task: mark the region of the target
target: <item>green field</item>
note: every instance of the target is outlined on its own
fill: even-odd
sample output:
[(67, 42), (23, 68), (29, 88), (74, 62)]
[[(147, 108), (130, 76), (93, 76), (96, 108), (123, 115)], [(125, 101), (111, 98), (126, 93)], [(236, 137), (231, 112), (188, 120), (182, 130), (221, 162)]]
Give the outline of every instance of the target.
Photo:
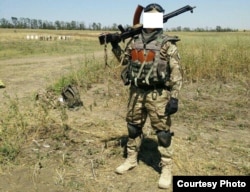
[[(76, 54), (82, 54), (84, 53), (89, 54), (102, 48), (98, 45), (97, 37), (99, 33), (98, 32), (84, 31), (62, 31), (40, 30), (24, 30), (4, 29), (0, 30), (1, 35), (0, 40), (1, 44), (0, 45), (0, 59), (6, 59), (17, 58), (43, 56), (67, 55)], [(46, 36), (44, 37), (50, 36), (54, 37), (65, 36), (69, 36), (72, 38), (69, 40), (53, 40), (49, 41), (45, 40), (39, 40), (31, 39), (27, 40), (27, 36), (31, 36), (31, 35), (40, 37), (41, 36)]]

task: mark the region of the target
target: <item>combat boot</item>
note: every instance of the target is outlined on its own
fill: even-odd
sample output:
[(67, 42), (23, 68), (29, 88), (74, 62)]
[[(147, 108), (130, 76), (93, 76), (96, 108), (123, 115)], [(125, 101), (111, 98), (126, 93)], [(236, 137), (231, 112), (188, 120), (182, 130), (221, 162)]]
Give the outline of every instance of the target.
[(120, 165), (120, 166), (116, 168), (115, 172), (119, 174), (122, 174), (127, 171), (131, 169), (132, 169), (138, 165), (138, 154), (142, 140), (142, 136), (138, 136), (137, 138), (133, 139), (129, 138), (128, 140), (127, 147), (127, 157), (124, 163)]
[(160, 177), (158, 185), (159, 188), (164, 189), (168, 189), (170, 186), (172, 182), (172, 159), (170, 158), (163, 158), (162, 156), (161, 160), (160, 165), (162, 168)]
[(128, 152), (127, 156), (128, 155), (124, 163), (120, 165), (120, 166), (116, 168), (115, 172), (119, 174), (122, 174), (127, 171), (131, 169), (132, 169), (138, 165), (137, 159), (138, 153), (138, 152), (133, 150), (127, 149), (127, 154)]

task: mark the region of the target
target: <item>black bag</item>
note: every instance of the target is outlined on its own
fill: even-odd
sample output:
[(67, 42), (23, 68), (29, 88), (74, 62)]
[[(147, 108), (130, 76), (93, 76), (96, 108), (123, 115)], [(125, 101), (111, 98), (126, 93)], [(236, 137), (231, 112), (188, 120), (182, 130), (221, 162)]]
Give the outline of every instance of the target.
[(79, 91), (76, 86), (70, 85), (66, 85), (68, 86), (65, 86), (62, 90), (61, 94), (63, 98), (63, 100), (69, 108), (75, 108), (73, 107), (83, 106), (83, 103), (80, 98), (80, 94)]

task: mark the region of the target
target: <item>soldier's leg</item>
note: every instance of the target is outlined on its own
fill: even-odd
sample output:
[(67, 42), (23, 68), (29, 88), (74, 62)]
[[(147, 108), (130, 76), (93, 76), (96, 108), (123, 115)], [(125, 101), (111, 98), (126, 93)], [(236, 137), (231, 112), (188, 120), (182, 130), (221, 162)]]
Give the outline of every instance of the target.
[(142, 139), (142, 128), (132, 124), (128, 123), (127, 125), (128, 131), (128, 140), (126, 148), (127, 150), (127, 157), (124, 163), (120, 165), (120, 166), (116, 168), (115, 172), (119, 174), (122, 174), (127, 171), (137, 166), (138, 164), (138, 153), (141, 145)]
[(170, 130), (166, 131), (157, 131), (158, 145), (158, 151), (160, 152), (161, 156), (161, 160), (160, 165), (162, 169), (161, 171), (161, 175), (158, 184), (159, 188), (169, 188), (172, 182), (172, 165), (173, 147), (173, 141), (172, 139), (173, 133), (170, 132)]
[(142, 131), (142, 127), (128, 123), (127, 122), (128, 134), (128, 138), (127, 149), (131, 151), (136, 151), (138, 152), (140, 148), (141, 144), (142, 136), (143, 132)]
[(148, 95), (147, 100), (147, 108), (151, 123), (152, 128), (156, 131), (157, 136), (158, 140), (158, 151), (160, 152), (161, 156), (161, 164), (160, 162), (161, 170), (161, 175), (158, 184), (160, 188), (169, 188), (171, 184), (172, 180), (172, 162), (173, 148), (172, 135), (170, 131), (171, 123), (171, 117), (169, 116), (165, 117), (165, 107), (168, 102), (170, 96), (168, 91), (166, 90), (157, 90), (157, 94), (155, 98), (154, 97), (153, 99), (151, 95)]
[(145, 110), (143, 110), (144, 106), (143, 105), (143, 93), (142, 93), (136, 89), (132, 88), (131, 87), (130, 97), (128, 106), (128, 110), (126, 118), (127, 123), (128, 137), (128, 141), (126, 146), (127, 152), (127, 157), (124, 163), (117, 168), (115, 172), (121, 174), (122, 174), (128, 170), (133, 168), (137, 166), (138, 164), (137, 159), (142, 140), (142, 128), (145, 123), (146, 118), (147, 114)]

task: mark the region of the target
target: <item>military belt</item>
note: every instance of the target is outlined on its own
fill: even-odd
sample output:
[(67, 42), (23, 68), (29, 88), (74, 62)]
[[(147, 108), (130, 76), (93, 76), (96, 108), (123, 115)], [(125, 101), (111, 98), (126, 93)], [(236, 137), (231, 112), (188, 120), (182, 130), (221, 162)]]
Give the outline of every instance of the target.
[(162, 89), (170, 91), (170, 87), (166, 86), (162, 84), (149, 85), (145, 84), (138, 84), (137, 86), (133, 83), (130, 85), (132, 86), (139, 89), (146, 90), (151, 90)]

